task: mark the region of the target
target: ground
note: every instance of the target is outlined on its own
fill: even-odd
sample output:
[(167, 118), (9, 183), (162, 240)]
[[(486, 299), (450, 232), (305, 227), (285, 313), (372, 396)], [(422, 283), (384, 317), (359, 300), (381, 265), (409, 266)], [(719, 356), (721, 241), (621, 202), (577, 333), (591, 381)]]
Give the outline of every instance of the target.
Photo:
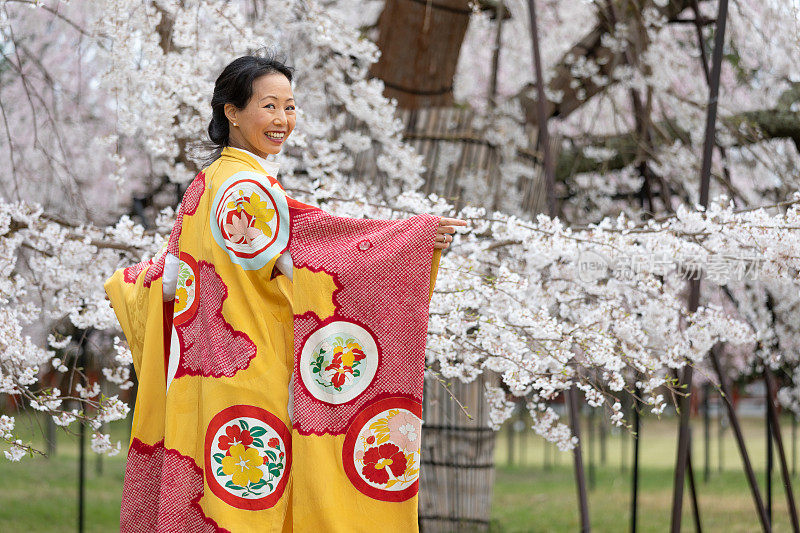
[[(533, 434), (516, 435), (513, 464), (508, 464), (508, 430), (498, 436), (496, 451), (497, 466), (492, 517), (492, 531), (508, 533), (527, 532), (570, 532), (578, 530), (576, 495), (570, 455), (556, 451)], [(34, 533), (75, 532), (77, 517), (77, 438), (59, 431), (57, 454), (52, 459), (38, 457), (17, 463), (0, 460), (0, 531)], [(712, 424), (712, 435), (710, 481), (703, 482), (703, 424), (698, 418), (693, 425), (695, 470), (697, 475), (703, 530), (729, 533), (759, 531), (759, 526), (730, 428), (723, 432), (723, 469), (719, 470), (718, 427)], [(674, 419), (646, 419), (641, 433), (642, 463), (640, 482), (639, 532), (664, 532), (669, 524), (676, 428)], [(593, 532), (628, 531), (630, 492), (630, 454), (632, 450), (630, 436), (608, 434), (605, 464), (600, 464), (599, 438), (594, 437), (594, 486), (588, 493)], [(89, 452), (87, 459), (86, 532), (105, 532), (117, 530), (125, 456), (103, 458), (100, 470), (97, 456)], [(764, 491), (765, 449), (763, 422), (756, 419), (745, 419), (743, 423), (749, 448), (760, 484)], [(773, 503), (774, 531), (789, 531), (788, 515), (776, 455), (773, 476)], [(684, 509), (684, 531), (694, 531), (687, 488)], [(791, 423), (787, 418), (783, 423), (788, 459), (792, 460)], [(124, 421), (111, 428), (114, 438), (126, 441), (127, 431)], [(590, 451), (587, 440), (585, 450), (588, 474)], [(793, 476), (795, 490), (800, 490), (800, 476)]]

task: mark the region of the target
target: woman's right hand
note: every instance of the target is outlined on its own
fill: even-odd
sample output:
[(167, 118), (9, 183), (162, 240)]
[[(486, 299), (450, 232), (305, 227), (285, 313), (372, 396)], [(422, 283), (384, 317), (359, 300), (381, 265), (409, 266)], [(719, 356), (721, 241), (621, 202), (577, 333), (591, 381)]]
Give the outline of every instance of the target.
[(468, 226), (466, 221), (453, 218), (449, 218), (441, 217), (439, 220), (439, 226), (437, 230), (434, 249), (446, 249), (453, 240), (453, 235), (455, 232), (455, 226)]

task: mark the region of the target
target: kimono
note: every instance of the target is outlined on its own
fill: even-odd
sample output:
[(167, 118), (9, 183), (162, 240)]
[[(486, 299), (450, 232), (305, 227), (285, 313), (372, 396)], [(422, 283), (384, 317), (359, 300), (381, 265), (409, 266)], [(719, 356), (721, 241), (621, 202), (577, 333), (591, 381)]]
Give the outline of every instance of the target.
[(120, 522), (122, 532), (293, 531), (329, 533), (417, 531), (417, 499), (422, 418), (421, 406), (428, 312), (441, 254), (434, 246), (438, 217), (422, 214), (403, 220), (375, 220), (338, 217), (289, 197), (263, 158), (226, 146), (220, 157), (198, 174), (186, 190), (167, 244), (151, 259), (115, 272), (104, 284), (133, 356), (138, 385), (123, 491)]

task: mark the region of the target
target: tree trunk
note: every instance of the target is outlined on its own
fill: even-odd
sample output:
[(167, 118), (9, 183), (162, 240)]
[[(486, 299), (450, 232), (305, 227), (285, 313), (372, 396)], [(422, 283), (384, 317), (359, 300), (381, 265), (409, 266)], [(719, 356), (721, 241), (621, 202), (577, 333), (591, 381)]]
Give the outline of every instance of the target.
[(379, 34), (377, 43), (382, 53), (379, 61), (373, 65), (370, 74), (383, 80), (385, 84), (384, 96), (397, 99), (399, 107), (410, 109), (425, 107), (448, 106), (453, 105), (453, 82), (460, 50), (468, 25), (471, 11), (468, 0), (388, 0), (378, 21)]

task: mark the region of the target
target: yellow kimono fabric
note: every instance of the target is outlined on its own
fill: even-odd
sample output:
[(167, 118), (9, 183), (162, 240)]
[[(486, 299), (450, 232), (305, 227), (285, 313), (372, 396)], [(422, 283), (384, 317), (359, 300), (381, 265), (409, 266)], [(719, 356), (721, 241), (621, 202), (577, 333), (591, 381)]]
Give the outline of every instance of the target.
[[(422, 384), (428, 304), (434, 286), (440, 253), (433, 248), (438, 217), (420, 215), (400, 221), (350, 219), (331, 215), (287, 197), (281, 185), (246, 152), (225, 148), (220, 158), (199, 173), (186, 192), (167, 246), (151, 260), (117, 271), (104, 285), (132, 351), (138, 387), (121, 510), (121, 531), (294, 531), (339, 532), (416, 530)], [(163, 302), (162, 278), (167, 251), (180, 259), (174, 301)], [(293, 282), (274, 271), (277, 258), (288, 251), (294, 261)]]

